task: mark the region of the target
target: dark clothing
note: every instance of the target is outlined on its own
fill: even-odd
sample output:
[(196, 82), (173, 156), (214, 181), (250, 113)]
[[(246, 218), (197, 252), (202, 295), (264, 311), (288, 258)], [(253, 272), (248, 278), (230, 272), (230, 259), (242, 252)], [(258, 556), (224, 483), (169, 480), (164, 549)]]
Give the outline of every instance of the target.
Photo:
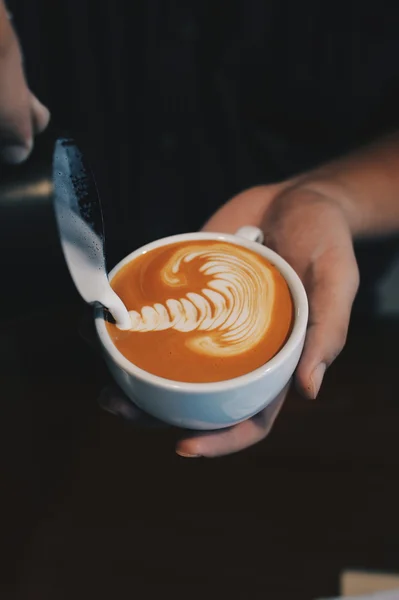
[(15, 19), (25, 47), (29, 76), (36, 90), (52, 109), (54, 121), (81, 137), (90, 153), (106, 206), (107, 232), (115, 259), (149, 240), (169, 234), (197, 229), (208, 216), (229, 197), (247, 187), (284, 178), (307, 169), (398, 127), (399, 103), (399, 5), (393, 2), (362, 0), (338, 0), (329, 3), (318, 0), (159, 0), (132, 0), (48, 2), (44, 0), (14, 0)]

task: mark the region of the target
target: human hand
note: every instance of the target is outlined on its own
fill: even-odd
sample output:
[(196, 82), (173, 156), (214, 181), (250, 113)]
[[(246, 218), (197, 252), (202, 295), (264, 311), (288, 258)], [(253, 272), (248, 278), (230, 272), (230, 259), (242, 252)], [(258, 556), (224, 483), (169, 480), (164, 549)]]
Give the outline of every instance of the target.
[[(213, 215), (203, 229), (209, 231), (233, 233), (244, 225), (253, 225), (261, 228), (265, 235), (265, 243), (274, 249), (290, 263), (302, 279), (308, 294), (310, 307), (310, 320), (305, 346), (296, 374), (296, 382), (303, 394), (310, 398), (317, 396), (326, 369), (340, 352), (345, 343), (352, 304), (358, 287), (359, 275), (353, 249), (351, 232), (344, 211), (329, 195), (314, 191), (305, 181), (302, 185), (288, 183), (250, 189), (234, 198)], [(239, 451), (260, 441), (268, 435), (281, 408), (288, 390), (288, 386), (275, 401), (254, 417), (229, 429), (207, 433), (191, 432), (182, 436), (176, 447), (178, 454), (188, 457), (213, 457)], [(102, 393), (101, 404), (106, 410), (137, 423), (143, 419), (142, 414), (117, 388), (111, 388)]]
[[(248, 420), (226, 429), (207, 432), (193, 431), (182, 431), (176, 444), (176, 453), (185, 458), (212, 458), (231, 454), (240, 451), (253, 445), (265, 438), (269, 433), (282, 406), (288, 390), (288, 385), (275, 400), (255, 416)], [(98, 400), (101, 407), (108, 412), (130, 422), (135, 426), (148, 428), (161, 427), (167, 427), (167, 425), (144, 413), (132, 402), (122, 392), (116, 385), (103, 389)]]
[(17, 164), (26, 160), (33, 148), (34, 136), (42, 132), (47, 127), (50, 117), (49, 111), (30, 90), (26, 81), (23, 66), (22, 56), (18, 40), (12, 25), (7, 16), (4, 5), (0, 0), (0, 161), (11, 164)]
[(310, 312), (308, 330), (303, 353), (296, 374), (296, 382), (300, 391), (309, 398), (316, 398), (326, 370), (342, 350), (346, 340), (352, 305), (359, 285), (359, 273), (354, 253), (351, 230), (344, 209), (327, 190), (323, 193), (321, 186), (312, 184), (311, 178), (304, 178), (300, 181), (259, 187), (248, 190), (237, 196), (225, 205), (209, 220), (204, 229), (208, 231), (219, 231), (233, 233), (244, 224), (260, 227), (264, 231), (265, 243), (288, 261), (302, 279), (308, 295)]

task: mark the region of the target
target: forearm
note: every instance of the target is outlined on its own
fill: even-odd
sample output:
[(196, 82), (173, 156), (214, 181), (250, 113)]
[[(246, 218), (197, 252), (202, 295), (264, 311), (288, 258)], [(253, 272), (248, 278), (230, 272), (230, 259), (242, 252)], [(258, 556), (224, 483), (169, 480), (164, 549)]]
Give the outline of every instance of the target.
[(337, 160), (299, 178), (296, 183), (304, 187), (327, 196), (338, 202), (346, 214), (354, 237), (360, 237), (386, 235), (399, 231), (399, 134), (394, 134), (343, 158)]

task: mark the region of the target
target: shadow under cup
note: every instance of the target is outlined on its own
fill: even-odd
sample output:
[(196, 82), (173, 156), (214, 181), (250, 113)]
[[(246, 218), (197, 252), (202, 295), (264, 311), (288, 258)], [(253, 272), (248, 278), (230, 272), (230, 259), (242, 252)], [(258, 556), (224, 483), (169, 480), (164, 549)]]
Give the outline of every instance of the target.
[(225, 428), (247, 419), (259, 412), (274, 400), (288, 383), (292, 376), (299, 361), (305, 339), (308, 317), (308, 304), (305, 290), (299, 277), (286, 261), (254, 239), (261, 239), (261, 232), (255, 228), (244, 228), (234, 235), (211, 233), (190, 233), (173, 236), (153, 242), (132, 253), (120, 262), (109, 275), (110, 280), (127, 264), (144, 253), (168, 244), (205, 240), (214, 241), (223, 241), (243, 247), (266, 258), (280, 271), (289, 286), (294, 306), (294, 316), (291, 334), (285, 344), (273, 358), (262, 366), (251, 372), (233, 379), (209, 383), (190, 383), (174, 381), (157, 376), (141, 369), (129, 361), (115, 346), (107, 330), (104, 307), (97, 306), (95, 310), (95, 325), (107, 365), (114, 379), (130, 400), (141, 409), (159, 419), (175, 426), (198, 430), (208, 430)]

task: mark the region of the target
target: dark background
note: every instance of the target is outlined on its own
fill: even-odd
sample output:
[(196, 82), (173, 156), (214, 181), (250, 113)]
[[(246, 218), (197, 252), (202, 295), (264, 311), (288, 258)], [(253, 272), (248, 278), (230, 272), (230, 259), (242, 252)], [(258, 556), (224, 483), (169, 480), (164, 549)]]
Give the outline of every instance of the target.
[[(166, 235), (198, 229), (219, 205), (246, 187), (282, 179), (312, 167), (397, 128), (399, 97), (398, 60), (399, 7), (387, 2), (376, 3), (353, 0), (319, 4), (316, 0), (267, 2), (211, 1), (91, 1), (9, 0), (24, 51), (26, 68), (31, 87), (53, 114), (51, 129), (39, 142), (27, 166), (1, 171), (2, 199), (0, 203), (2, 266), (5, 277), (13, 277), (18, 294), (2, 303), (19, 303), (22, 282), (13, 273), (24, 265), (42, 265), (42, 277), (30, 267), (24, 294), (35, 288), (34, 303), (50, 269), (53, 288), (69, 290), (64, 271), (55, 266), (59, 258), (50, 203), (50, 195), (35, 200), (21, 189), (22, 181), (42, 180), (50, 175), (52, 144), (57, 132), (66, 130), (76, 136), (92, 163), (104, 206), (109, 266), (143, 243)], [(363, 283), (356, 307), (366, 313), (375, 310), (374, 284), (397, 253), (397, 239), (357, 245)], [(19, 201), (5, 202), (7, 181), (19, 185)]]
[[(174, 434), (132, 430), (129, 425), (102, 413), (96, 406), (97, 393), (109, 379), (99, 359), (87, 350), (77, 331), (83, 306), (69, 279), (58, 244), (51, 204), (51, 151), (56, 131), (67, 130), (76, 135), (91, 160), (104, 203), (110, 265), (135, 247), (162, 235), (196, 229), (225, 200), (245, 187), (289, 177), (398, 126), (398, 8), (387, 2), (245, 1), (157, 1), (9, 0), (25, 53), (27, 74), (33, 90), (52, 109), (52, 124), (26, 165), (0, 171), (1, 362), (0, 472), (2, 477), (1, 536), (7, 554), (0, 583), (28, 582), (20, 597), (32, 599), (32, 579), (53, 598), (88, 597), (124, 597), (144, 585), (144, 597), (154, 597), (169, 584), (175, 593), (200, 597), (214, 593), (213, 581), (237, 597), (265, 597), (264, 590), (290, 589), (291, 597), (309, 599), (325, 593), (336, 593), (339, 572), (343, 566), (395, 569), (398, 563), (397, 506), (397, 331), (393, 322), (358, 328), (341, 360), (329, 372), (322, 402), (313, 405), (292, 397), (269, 441), (245, 453), (215, 462), (182, 463), (173, 453)], [(374, 283), (395, 256), (398, 241), (391, 239), (358, 247), (363, 281), (358, 310), (372, 311)]]

